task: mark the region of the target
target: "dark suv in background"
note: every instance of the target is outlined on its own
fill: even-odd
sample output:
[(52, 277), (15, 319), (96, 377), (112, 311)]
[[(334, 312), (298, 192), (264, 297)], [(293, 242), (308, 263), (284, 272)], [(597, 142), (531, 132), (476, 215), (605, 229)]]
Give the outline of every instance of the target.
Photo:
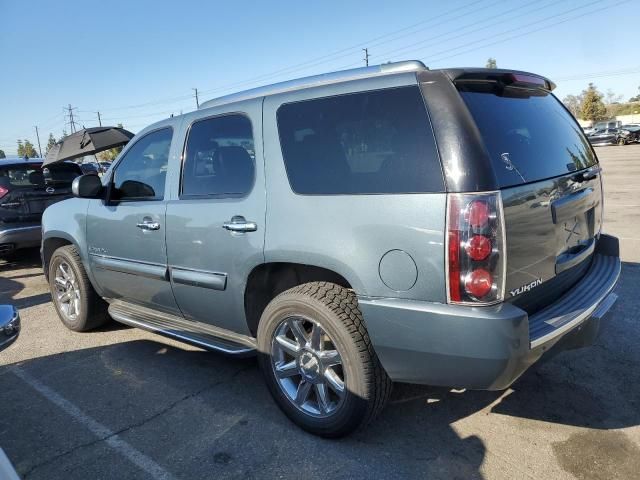
[(41, 218), (46, 207), (71, 196), (71, 184), (74, 178), (83, 173), (75, 163), (67, 162), (43, 168), (41, 159), (5, 159), (0, 161), (0, 256), (20, 248), (36, 247), (40, 245), (41, 237)]

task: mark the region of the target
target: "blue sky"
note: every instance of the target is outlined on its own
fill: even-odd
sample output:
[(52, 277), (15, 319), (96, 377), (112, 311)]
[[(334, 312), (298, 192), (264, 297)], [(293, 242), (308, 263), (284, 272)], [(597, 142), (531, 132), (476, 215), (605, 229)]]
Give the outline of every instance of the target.
[(114, 0), (106, 2), (67, 0), (61, 2), (0, 0), (0, 59), (3, 70), (0, 80), (0, 148), (8, 154), (15, 153), (17, 137), (35, 141), (34, 124), (39, 126), (42, 143), (51, 131), (57, 138), (66, 124), (62, 107), (71, 103), (80, 125), (97, 126), (96, 111), (100, 111), (105, 125), (121, 122), (133, 132), (170, 114), (195, 109), (191, 87), (199, 88), (201, 101), (231, 92), (291, 78), (362, 65), (363, 47), (369, 47), (371, 64), (407, 59), (420, 59), (433, 68), (449, 66), (484, 66), (488, 57), (496, 57), (499, 67), (527, 70), (547, 75), (558, 83), (556, 94), (561, 98), (570, 93), (578, 93), (592, 80), (602, 92), (610, 89), (626, 98), (637, 94), (640, 83), (640, 64), (638, 32), (639, 0), (547, 0), (450, 0), (446, 2), (427, 0), (302, 2), (298, 1), (245, 2)]

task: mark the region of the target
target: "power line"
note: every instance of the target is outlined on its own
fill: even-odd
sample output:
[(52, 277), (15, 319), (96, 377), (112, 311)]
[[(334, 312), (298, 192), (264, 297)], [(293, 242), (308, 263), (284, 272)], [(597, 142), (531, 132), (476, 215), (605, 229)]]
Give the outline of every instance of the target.
[[(447, 42), (462, 37), (466, 37), (470, 34), (485, 30), (496, 25), (502, 25), (505, 20), (503, 19), (473, 30), (460, 33), (452, 37), (448, 35), (452, 32), (445, 32), (404, 46), (399, 48), (390, 50), (374, 55), (376, 57), (383, 57), (388, 58), (388, 55), (401, 53), (404, 54), (413, 51), (420, 50), (413, 47), (427, 43), (429, 43), (429, 47)], [(466, 29), (509, 14), (515, 11), (521, 10), (532, 5), (536, 5), (539, 7), (508, 18), (506, 19), (510, 22), (518, 18), (530, 15), (536, 12), (547, 8), (551, 4), (558, 4), (553, 0), (540, 6), (540, 2), (535, 0), (528, 3), (502, 12), (496, 15), (491, 15), (481, 20), (473, 22), (455, 30), (460, 32)], [(434, 43), (433, 40), (443, 37), (446, 37), (442, 40)]]
[(211, 89), (202, 91), (201, 93), (210, 93), (217, 92), (252, 84), (259, 80), (261, 81), (278, 76), (285, 72), (288, 74), (342, 58), (353, 55), (353, 50), (364, 45), (371, 46), (375, 46), (397, 40), (416, 33), (414, 32), (398, 36), (389, 40), (382, 42), (380, 40), (394, 35), (397, 33), (408, 30), (420, 25), (428, 25), (432, 23), (436, 20), (461, 10), (466, 10), (466, 12), (435, 24), (437, 26), (459, 19), (502, 3), (502, 0), (497, 1), (474, 10), (467, 10), (470, 7), (486, 0), (477, 0), (457, 8), (443, 13), (412, 25), (377, 37), (337, 51), (302, 63), (257, 76), (241, 82), (236, 82), (224, 85)]
[[(484, 10), (502, 2), (495, 2), (475, 10), (469, 10), (470, 7), (484, 2), (486, 0), (477, 0), (468, 3), (457, 8), (397, 30), (379, 36), (367, 41), (375, 45), (384, 44), (417, 33), (413, 31), (399, 35), (399, 33), (406, 32), (419, 26), (423, 27), (419, 31), (432, 24), (441, 25), (472, 14), (481, 9)], [(218, 91), (252, 83), (259, 79), (272, 77), (281, 73), (288, 72), (290, 73), (297, 70), (304, 69), (329, 61), (333, 61), (336, 54), (350, 51), (362, 45), (362, 43), (357, 44), (326, 55), (291, 66), (238, 83), (228, 84), (206, 92)], [(165, 103), (175, 103), (189, 97), (185, 95), (171, 98), (147, 102), (139, 104), (108, 108), (101, 110), (112, 111), (141, 108), (147, 106)], [(461, 10), (465, 10), (464, 14), (451, 16)], [(451, 17), (436, 23), (435, 21), (447, 16)], [(75, 121), (73, 125), (69, 121), (72, 131), (75, 129)], [(199, 106), (199, 97), (196, 101), (197, 106)], [(317, 60), (324, 60), (320, 62)]]
[[(276, 76), (286, 72), (290, 73), (299, 70), (307, 69), (320, 64), (334, 61), (339, 58), (352, 55), (352, 50), (366, 44), (365, 53), (365, 64), (369, 57), (381, 57), (387, 54), (402, 51), (421, 50), (415, 46), (436, 38), (450, 36), (446, 41), (488, 28), (494, 24), (486, 25), (469, 32), (451, 37), (452, 30), (402, 47), (373, 55), (368, 54), (369, 46), (385, 45), (416, 33), (425, 29), (427, 25), (435, 24), (434, 28), (464, 17), (474, 13), (479, 10), (485, 10), (501, 2), (487, 3), (476, 9), (468, 8), (485, 2), (485, 0), (476, 0), (460, 7), (411, 25), (379, 36), (364, 42), (309, 60), (246, 80), (242, 82), (231, 83), (209, 90), (201, 91), (194, 89), (195, 95), (185, 95), (132, 105), (100, 109), (104, 111), (118, 111), (141, 108), (152, 105), (176, 103), (196, 96), (196, 106), (199, 107), (199, 94), (219, 91), (253, 83), (257, 80)], [(462, 45), (434, 53), (433, 57), (439, 56), (436, 61), (440, 61), (488, 46), (504, 42), (516, 37), (529, 34), (615, 6), (628, 2), (630, 0), (625, 0), (614, 5), (573, 17), (523, 33), (519, 32), (522, 27), (501, 32), (478, 40), (482, 41), (505, 35), (518, 30), (518, 35), (474, 47), (450, 56), (439, 58), (443, 54), (464, 48), (468, 45)], [(462, 27), (464, 29), (484, 23), (497, 17), (503, 17), (509, 13), (526, 8), (533, 2), (505, 11)], [(68, 124), (73, 132), (80, 117), (73, 112), (85, 112), (72, 108), (69, 104), (68, 113), (63, 116), (63, 121)], [(593, 2), (529, 24), (534, 25), (580, 9), (587, 8), (598, 2)], [(139, 115), (123, 115), (119, 118), (151, 117), (156, 113)], [(509, 21), (532, 13), (544, 7), (539, 8), (508, 18)], [(61, 114), (57, 114), (47, 121), (59, 118)], [(461, 10), (466, 10), (462, 14), (452, 15)], [(460, 32), (460, 28), (456, 28), (455, 32)], [(101, 124), (100, 116), (97, 123)], [(60, 125), (60, 119), (55, 122)]]
[(616, 76), (640, 73), (640, 66), (637, 66), (630, 69), (626, 69), (610, 71), (603, 71), (597, 72), (576, 74), (568, 76), (562, 77), (558, 77), (554, 78), (554, 81), (565, 81), (582, 80), (591, 78), (595, 78)]
[[(287, 67), (240, 82), (235, 82), (204, 91), (199, 91), (199, 93), (209, 93), (226, 90), (237, 87), (254, 83), (259, 80), (268, 79), (286, 72), (290, 73), (335, 60), (335, 55), (345, 52), (350, 52), (337, 58), (341, 58), (345, 56), (352, 55), (351, 51), (365, 44), (379, 41), (397, 34), (414, 28), (421, 25), (431, 24), (436, 20), (450, 15), (461, 10), (467, 10), (464, 14), (452, 17), (440, 23), (446, 23), (471, 14), (478, 10), (468, 11), (468, 7), (484, 2), (485, 0), (475, 0), (459, 7), (442, 13), (433, 17), (382, 35), (361, 43), (291, 66)], [(135, 109), (153, 105), (174, 103), (191, 97), (185, 95), (164, 99), (160, 99), (139, 104), (101, 109), (103, 111), (113, 111)], [(502, 1), (497, 1), (481, 9), (485, 9), (500, 3)], [(402, 35), (391, 40), (391, 42), (408, 35), (416, 33), (414, 32), (408, 34)]]
[[(432, 61), (433, 63), (448, 59), (473, 51), (498, 44), (527, 35), (583, 17), (604, 10), (629, 2), (631, 0), (624, 0), (615, 4), (578, 15), (573, 16), (562, 20), (527, 32), (523, 32), (520, 28), (516, 28), (478, 40), (477, 41), (485, 40), (497, 36), (501, 36), (513, 32), (517, 32), (517, 34), (504, 39), (477, 46), (449, 56), (438, 58)], [(575, 8), (564, 12), (559, 15), (563, 15), (567, 13), (589, 7), (596, 3), (601, 3), (598, 1), (589, 3), (585, 6)], [(557, 17), (558, 15), (554, 15), (532, 23), (528, 25), (536, 24)], [(461, 46), (439, 52), (435, 55), (464, 48), (464, 46)]]

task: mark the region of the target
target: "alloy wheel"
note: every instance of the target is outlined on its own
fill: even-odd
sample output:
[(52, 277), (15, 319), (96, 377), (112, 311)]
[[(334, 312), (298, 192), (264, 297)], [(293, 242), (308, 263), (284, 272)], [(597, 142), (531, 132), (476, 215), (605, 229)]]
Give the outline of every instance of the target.
[(55, 291), (56, 301), (63, 314), (70, 320), (74, 321), (77, 317), (80, 311), (80, 302), (81, 300), (80, 291), (76, 277), (70, 265), (66, 261), (61, 261), (58, 265), (55, 272)]
[(306, 414), (316, 417), (327, 417), (336, 413), (346, 396), (345, 377), (341, 356), (334, 342), (323, 328), (318, 323), (303, 317), (296, 316), (285, 318), (274, 331), (271, 344), (271, 362), (276, 381), (287, 398), (293, 405)]

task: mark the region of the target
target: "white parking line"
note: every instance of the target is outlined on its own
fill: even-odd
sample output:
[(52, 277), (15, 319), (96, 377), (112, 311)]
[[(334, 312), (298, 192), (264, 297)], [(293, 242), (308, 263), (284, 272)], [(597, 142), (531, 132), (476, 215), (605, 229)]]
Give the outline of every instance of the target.
[(108, 428), (87, 415), (75, 405), (44, 384), (37, 380), (20, 368), (14, 368), (12, 372), (49, 401), (57, 406), (82, 424), (96, 436), (103, 439), (112, 448), (117, 451), (135, 465), (149, 474), (155, 479), (162, 480), (170, 480), (174, 478), (172, 475), (150, 458), (133, 447)]

